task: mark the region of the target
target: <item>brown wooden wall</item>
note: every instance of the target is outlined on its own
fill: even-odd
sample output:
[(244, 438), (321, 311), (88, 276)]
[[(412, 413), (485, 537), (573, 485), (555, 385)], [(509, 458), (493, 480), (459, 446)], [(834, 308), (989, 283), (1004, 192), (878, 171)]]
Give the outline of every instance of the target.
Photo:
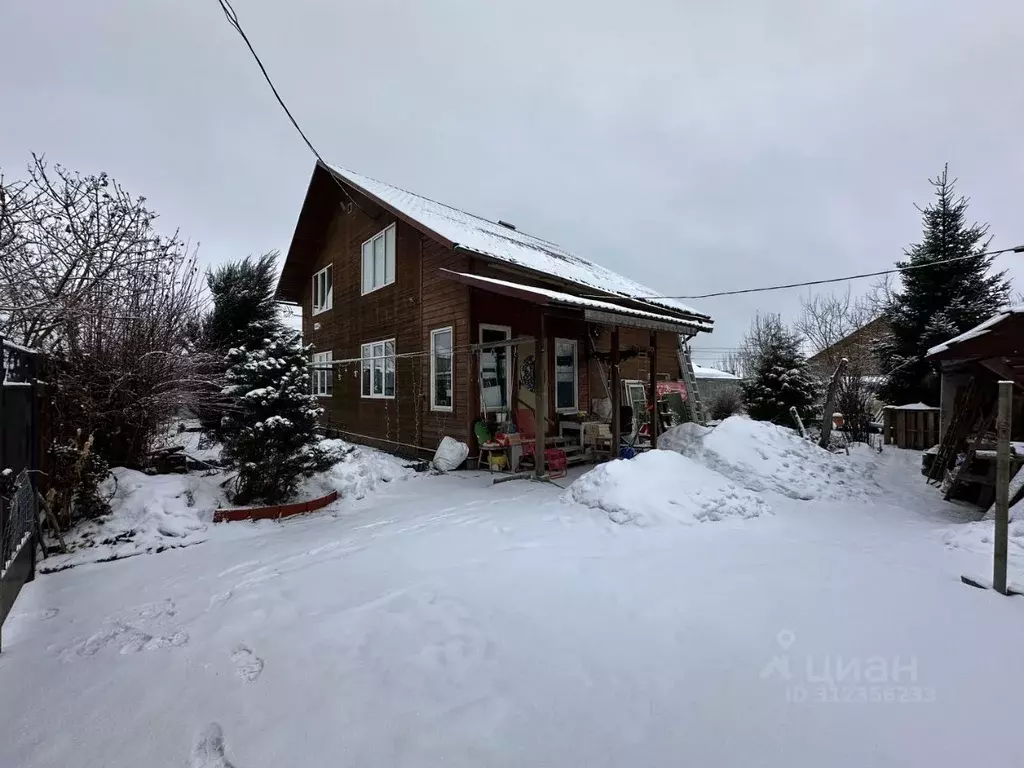
[[(304, 338), (319, 351), (331, 350), (334, 360), (358, 360), (363, 343), (395, 338), (397, 354), (421, 349), (420, 233), (403, 222), (398, 221), (396, 229), (396, 279), (394, 283), (366, 295), (361, 295), (361, 248), (364, 241), (396, 221), (392, 215), (383, 211), (375, 220), (355, 206), (348, 210), (338, 204), (325, 239), (312, 266), (302, 296)], [(325, 409), (324, 427), (353, 434), (382, 438), (393, 451), (400, 442), (410, 447), (417, 445), (422, 372), (426, 359), (398, 357), (396, 364), (396, 397), (392, 399), (365, 399), (361, 397), (360, 364), (356, 362), (335, 366), (332, 397), (323, 401)], [(329, 263), (333, 265), (333, 309), (312, 317), (312, 275)]]

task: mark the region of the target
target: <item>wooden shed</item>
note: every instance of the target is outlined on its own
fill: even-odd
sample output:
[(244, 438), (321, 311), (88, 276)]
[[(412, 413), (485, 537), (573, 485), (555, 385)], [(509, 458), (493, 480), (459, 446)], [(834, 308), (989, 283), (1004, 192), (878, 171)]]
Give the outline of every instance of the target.
[(883, 428), (884, 442), (900, 448), (923, 450), (930, 448), (939, 442), (939, 408), (920, 403), (913, 403), (900, 406), (886, 406), (883, 412)]

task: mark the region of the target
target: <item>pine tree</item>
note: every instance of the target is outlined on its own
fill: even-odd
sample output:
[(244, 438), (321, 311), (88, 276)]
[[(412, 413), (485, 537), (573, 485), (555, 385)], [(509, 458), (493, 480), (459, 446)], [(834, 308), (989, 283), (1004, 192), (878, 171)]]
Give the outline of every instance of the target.
[(936, 405), (939, 397), (939, 379), (936, 367), (924, 358), (928, 349), (981, 323), (1008, 302), (1009, 285), (1004, 272), (988, 274), (994, 257), (985, 254), (989, 241), (987, 225), (967, 224), (968, 200), (954, 192), (955, 180), (948, 179), (948, 165), (937, 178), (930, 180), (936, 199), (921, 211), (923, 224), (923, 240), (905, 249), (906, 261), (898, 262), (898, 267), (917, 266), (954, 259), (963, 259), (955, 262), (901, 272), (903, 290), (894, 296), (885, 313), (892, 331), (891, 337), (880, 345), (877, 354), (888, 377), (880, 392), (881, 399), (896, 405), (919, 402)]
[(233, 347), (245, 347), (251, 351), (259, 348), (267, 333), (279, 326), (278, 307), (274, 299), (277, 252), (269, 252), (254, 260), (250, 257), (227, 263), (207, 273), (207, 283), (214, 302), (213, 310), (206, 319), (204, 330), (207, 346), (223, 353)]
[(776, 314), (757, 321), (760, 335), (757, 352), (752, 362), (754, 369), (753, 377), (744, 382), (744, 398), (750, 418), (789, 425), (792, 421), (790, 408), (795, 406), (802, 417), (809, 416), (816, 397), (815, 385), (806, 365), (806, 360), (800, 350), (800, 337), (786, 329)]
[(316, 420), (323, 411), (312, 394), (308, 359), (311, 348), (301, 346), (298, 333), (279, 326), (261, 341), (261, 348), (252, 350), (242, 347), (232, 348), (227, 355), (229, 366), (225, 391), (233, 400), (234, 406), (222, 420), (221, 432), (224, 445), (222, 458), (238, 472), (233, 502), (241, 504), (256, 500), (275, 504), (294, 494), (299, 478), (325, 468), (331, 463), (330, 457), (317, 447)]

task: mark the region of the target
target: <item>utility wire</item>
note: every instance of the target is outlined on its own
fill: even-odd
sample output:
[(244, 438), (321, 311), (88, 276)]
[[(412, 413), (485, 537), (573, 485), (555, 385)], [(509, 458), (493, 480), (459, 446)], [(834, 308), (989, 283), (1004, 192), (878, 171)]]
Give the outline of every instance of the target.
[(308, 148), (322, 165), (328, 170), (329, 174), (348, 200), (358, 208), (362, 209), (341, 182), (337, 179), (327, 163), (303, 130), (284, 101), (257, 52), (242, 27), (236, 13), (229, 0), (217, 0), (228, 22), (243, 40), (259, 68), (277, 101)]
[[(653, 299), (679, 299), (683, 300), (702, 299), (725, 296), (780, 290), (799, 287), (812, 286), (874, 277), (943, 265), (976, 258), (979, 254), (957, 257), (916, 265), (910, 265), (884, 270), (841, 277), (754, 288), (740, 289), (694, 295), (671, 296), (657, 295), (636, 296), (624, 297), (642, 300)], [(1024, 245), (989, 252), (979, 255), (992, 256), (1009, 252), (1024, 253)], [(608, 294), (586, 294), (586, 298), (609, 298)]]

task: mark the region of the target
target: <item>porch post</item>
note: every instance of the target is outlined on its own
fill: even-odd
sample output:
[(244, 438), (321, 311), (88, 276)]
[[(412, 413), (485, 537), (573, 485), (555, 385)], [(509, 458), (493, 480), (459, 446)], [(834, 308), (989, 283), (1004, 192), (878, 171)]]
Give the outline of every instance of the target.
[(534, 456), (536, 478), (543, 478), (546, 474), (545, 448), (546, 444), (546, 426), (548, 411), (548, 373), (547, 346), (545, 316), (541, 311), (539, 318), (539, 332), (536, 342), (535, 377), (536, 384), (535, 443)]
[(619, 450), (621, 439), (621, 430), (622, 426), (620, 422), (621, 394), (621, 388), (619, 366), (620, 361), (619, 350), (619, 330), (616, 325), (611, 331), (610, 352), (611, 380), (610, 385), (611, 390), (610, 394), (611, 404), (612, 459), (619, 455)]
[(649, 354), (650, 382), (651, 402), (652, 408), (650, 420), (650, 437), (652, 449), (656, 449), (658, 444), (658, 433), (660, 425), (660, 418), (658, 408), (656, 383), (657, 381), (657, 332), (651, 332), (650, 337), (650, 346), (651, 350)]

